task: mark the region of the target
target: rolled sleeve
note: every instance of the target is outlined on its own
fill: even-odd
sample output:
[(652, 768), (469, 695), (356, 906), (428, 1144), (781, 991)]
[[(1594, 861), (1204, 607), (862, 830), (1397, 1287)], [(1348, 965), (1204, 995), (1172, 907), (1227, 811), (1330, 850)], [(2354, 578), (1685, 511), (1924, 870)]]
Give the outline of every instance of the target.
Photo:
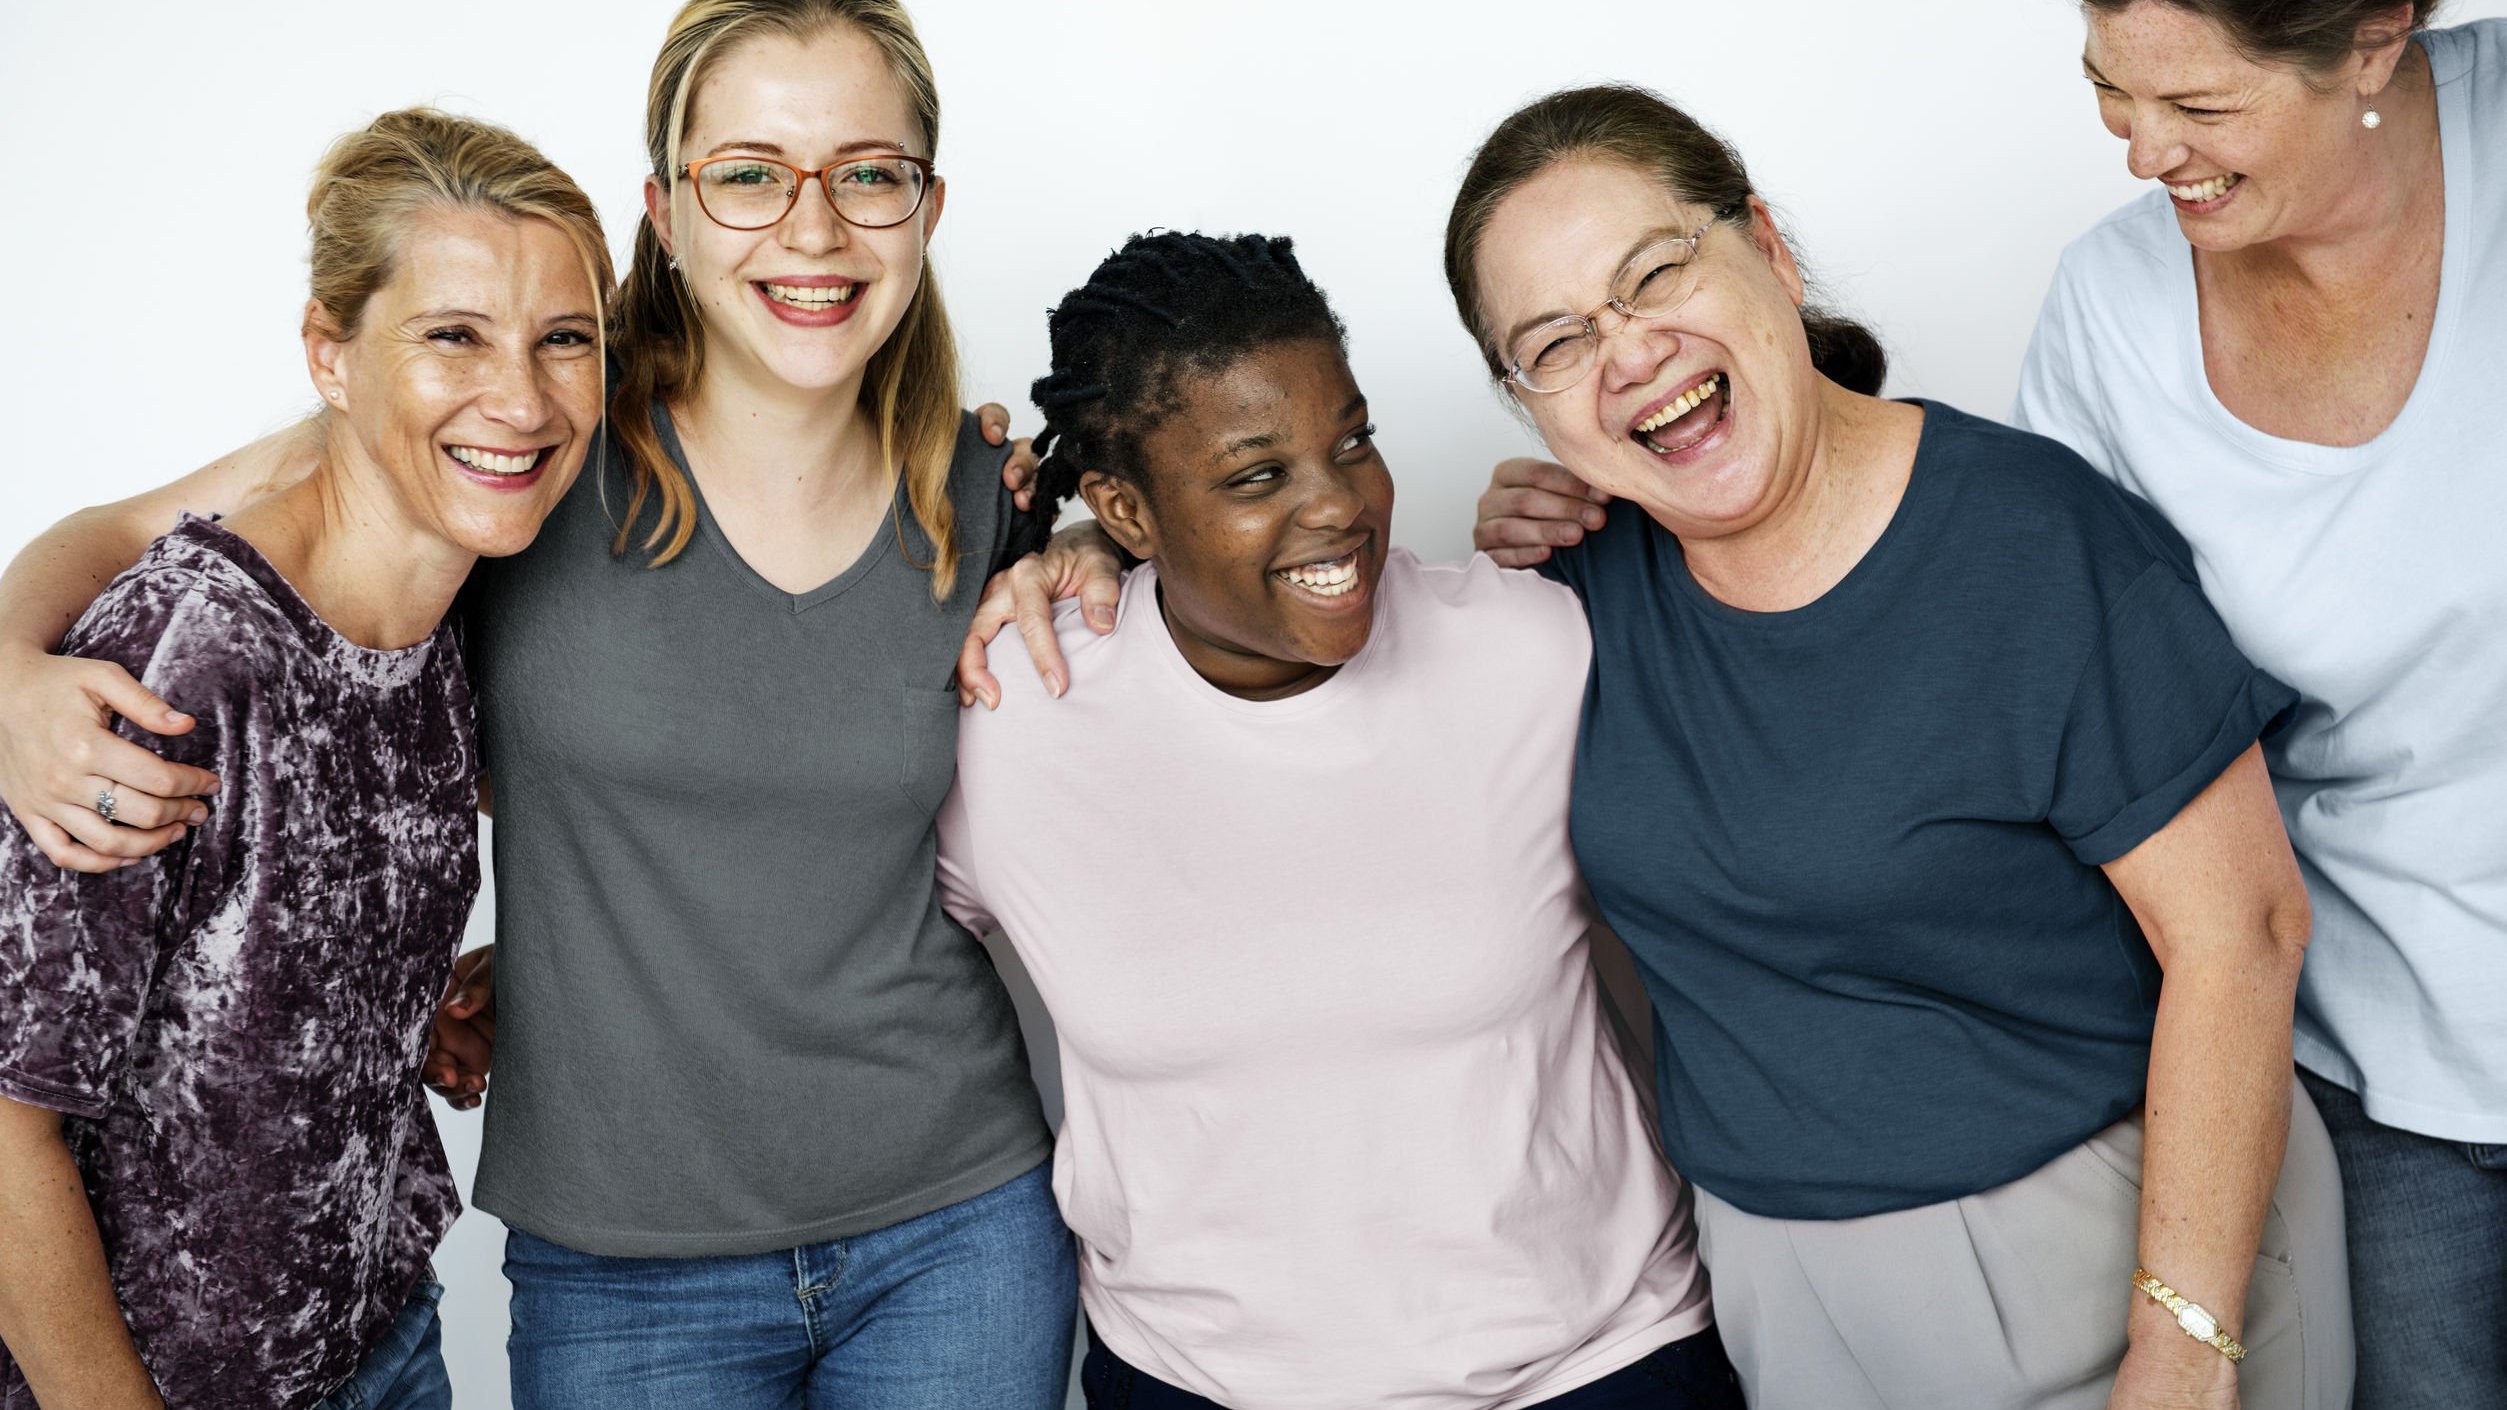
[(2115, 601), (2076, 686), (2061, 742), (2048, 820), (2083, 863), (2102, 866), (2124, 855), (2164, 827), (2296, 703), (2296, 693), (2247, 661), (2198, 587), (2164, 561), (2151, 563)]

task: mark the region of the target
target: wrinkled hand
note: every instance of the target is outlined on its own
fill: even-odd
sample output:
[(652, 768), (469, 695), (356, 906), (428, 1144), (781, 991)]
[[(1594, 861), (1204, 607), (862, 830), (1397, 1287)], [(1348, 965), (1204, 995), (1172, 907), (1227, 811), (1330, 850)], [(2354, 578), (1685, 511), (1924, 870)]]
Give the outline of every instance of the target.
[(1052, 603), (1079, 596), (1087, 625), (1100, 635), (1112, 633), (1121, 590), (1121, 563), (1112, 543), (1092, 520), (1058, 531), (1042, 553), (1029, 555), (996, 575), (988, 582), (962, 648), (958, 664), (958, 692), (961, 706), (980, 700), (989, 708), (997, 708), (1001, 698), (998, 680), (987, 670), (987, 646), (1002, 626), (1015, 621), (1049, 693), (1058, 699), (1068, 688), (1067, 664), (1061, 652), (1053, 623)]
[(469, 1110), (481, 1104), (492, 1064), (495, 1023), (493, 972), (494, 948), (492, 944), (464, 953), (456, 960), (446, 993), (432, 1019), (431, 1046), (422, 1066), (423, 1082), (456, 1110)]
[[(209, 771), (170, 762), (112, 732), (116, 714), (158, 735), (180, 735), (195, 724), (112, 663), (26, 652), (0, 663), (0, 795), (43, 853), (58, 866), (79, 872), (106, 873), (153, 854), (179, 840), (188, 827), (206, 821), (207, 808), (197, 795), (215, 794), (219, 779)], [(115, 797), (115, 822), (96, 809), (98, 796), (108, 791)]]
[(1503, 567), (1527, 567), (1547, 560), (1553, 548), (1579, 544), (1587, 531), (1601, 529), (1606, 521), (1602, 507), (1610, 503), (1611, 495), (1586, 484), (1559, 464), (1531, 458), (1513, 458), (1500, 462), (1492, 472), (1491, 484), (1478, 501), (1473, 543)]
[[(1003, 468), (1004, 487), (1011, 491), (1016, 507), (1022, 511), (1032, 509), (1034, 477), (1040, 459), (1034, 454), (1032, 438), (1021, 437), (1012, 443), (1012, 452)], [(1005, 443), (1010, 425), (1010, 413), (998, 403), (986, 403), (976, 411), (982, 434), (988, 443), (997, 446)]]

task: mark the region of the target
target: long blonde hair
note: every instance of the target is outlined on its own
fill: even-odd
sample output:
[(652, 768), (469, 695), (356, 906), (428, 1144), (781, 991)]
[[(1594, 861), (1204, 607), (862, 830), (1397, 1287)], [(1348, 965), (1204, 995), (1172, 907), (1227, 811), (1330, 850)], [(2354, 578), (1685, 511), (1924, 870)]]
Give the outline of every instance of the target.
[[(624, 553), (647, 501), (658, 501), (658, 514), (641, 542), (657, 567), (683, 552), (696, 527), (694, 488), (665, 452), (651, 418), (652, 403), (680, 398), (694, 386), (704, 364), (705, 342), (698, 307), (678, 279), (648, 215), (639, 222), (630, 268), (615, 307), (611, 336), (623, 364), (611, 396), (609, 433), (625, 452), (633, 487), (612, 550)], [(689, 107), (711, 64), (740, 40), (763, 33), (806, 39), (848, 27), (876, 44), (913, 109), (928, 160), (937, 157), (939, 101), (930, 65), (904, 9), (896, 0), (690, 0), (674, 19), (650, 75), (646, 119), (647, 152), (657, 177), (675, 184)], [(900, 465), (908, 503), (932, 550), (932, 596), (945, 599), (955, 585), (959, 557), (948, 478), (961, 414), (955, 341), (934, 275), (927, 265), (899, 326), (868, 361), (861, 396), (878, 429), (882, 464)]]
[(410, 217), (425, 209), (480, 209), (519, 219), (545, 219), (567, 237), (582, 260), (596, 300), (606, 301), (612, 286), (612, 265), (597, 211), (576, 183), (528, 142), (501, 127), (422, 106), (385, 113), (333, 143), (318, 166), (307, 201), (311, 297), (333, 325), (326, 331), (342, 340), (355, 337), (368, 302), (392, 277)]

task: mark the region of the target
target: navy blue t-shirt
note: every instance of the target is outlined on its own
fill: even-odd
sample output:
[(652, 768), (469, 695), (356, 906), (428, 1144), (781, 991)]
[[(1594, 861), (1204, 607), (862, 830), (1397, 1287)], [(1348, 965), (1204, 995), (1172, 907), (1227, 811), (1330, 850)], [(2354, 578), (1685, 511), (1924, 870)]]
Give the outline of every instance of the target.
[(2187, 545), (2147, 503), (2114, 486), (2059, 443), (1929, 403), (1910, 482), (1890, 525), (1843, 581), (1805, 608), (1761, 614), (1719, 603), (1689, 575), (1677, 539), (1623, 499), (1603, 530), (1547, 568), (1585, 601), (1595, 636), (1571, 808), (1575, 850), (1599, 907), (1633, 953), (1655, 1006), (1663, 1141), (1675, 1168), (1729, 1203), (1772, 1218), (1847, 1218), (1961, 1197), (2026, 1175), (2141, 1102), (2161, 975), (2134, 917), (2099, 869), (2155, 833), (2231, 764), (2296, 697), (2241, 656), (2198, 587)]

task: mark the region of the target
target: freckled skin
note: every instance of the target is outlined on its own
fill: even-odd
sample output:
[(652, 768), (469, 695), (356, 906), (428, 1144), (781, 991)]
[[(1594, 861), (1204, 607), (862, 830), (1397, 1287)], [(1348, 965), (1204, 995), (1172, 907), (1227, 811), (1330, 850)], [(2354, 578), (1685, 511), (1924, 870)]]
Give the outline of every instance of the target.
[[(1337, 345), (1314, 339), (1260, 349), (1216, 373), (1183, 380), (1176, 409), (1141, 439), (1149, 482), (1137, 485), (1098, 471), (1084, 477), (1081, 489), (1110, 535), (1158, 569), (1162, 611), (1180, 650), (1200, 674), (1225, 691), (1254, 700), (1293, 695), (1319, 684), (1366, 645), (1387, 543), (1395, 489), (1369, 432), (1365, 401)], [(1278, 579), (1277, 569), (1339, 557), (1357, 548), (1357, 587), (1325, 605)], [(1268, 443), (1229, 450), (1254, 437)]]
[[(1601, 315), (1605, 336), (1592, 370), (1581, 383), (1553, 394), (1517, 393), (1552, 453), (1584, 481), (1636, 503), (1685, 540), (1729, 536), (1757, 526), (1800, 491), (1813, 460), (1821, 386), (1798, 315), (1803, 283), (1763, 204), (1751, 201), (1748, 226), (1718, 221), (1698, 245), (1695, 290), (1673, 314), (1623, 327), (1612, 312)], [(1613, 276), (1633, 250), (1655, 234), (1693, 231), (1711, 212), (1679, 201), (1653, 177), (1628, 165), (1576, 158), (1557, 163), (1517, 188), (1492, 214), (1477, 258), (1489, 327), (1499, 339), (1523, 322), (1592, 308), (1608, 296)], [(1722, 447), (1705, 462), (1671, 466), (1633, 439), (1629, 430), (1654, 402), (1709, 370), (1728, 377), (1731, 422)]]
[[(2369, 200), (2373, 190), (2357, 178), (2364, 154), (2378, 143), (2392, 145), (2397, 134), (2364, 129), (2359, 116), (2370, 104), (2362, 89), (2382, 90), (2395, 67), (2394, 55), (2360, 55), (2329, 74), (2314, 75), (2245, 57), (2216, 24), (2171, 4), (2146, 0), (2120, 12), (2091, 11), (2082, 58), (2096, 93), (2100, 119), (2111, 133), (2127, 142), (2127, 165), (2136, 177), (2182, 186), (2233, 174), (2245, 180), (2215, 213), (2193, 214), (2178, 206), (2180, 228), (2196, 248), (2221, 253), (2346, 225), (2353, 205)], [(2414, 47), (2407, 59), (2419, 71), (2427, 62)]]

